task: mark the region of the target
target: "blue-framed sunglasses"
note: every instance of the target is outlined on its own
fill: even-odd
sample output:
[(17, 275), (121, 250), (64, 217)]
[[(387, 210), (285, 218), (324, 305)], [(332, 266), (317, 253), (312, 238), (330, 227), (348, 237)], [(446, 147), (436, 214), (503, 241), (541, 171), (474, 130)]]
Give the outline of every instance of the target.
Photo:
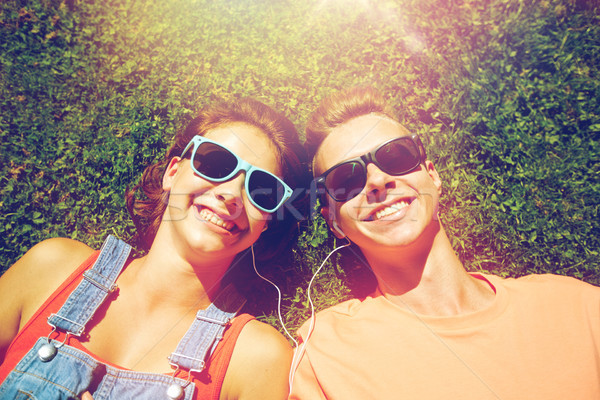
[(285, 182), (275, 175), (263, 169), (256, 167), (240, 158), (233, 152), (224, 146), (202, 136), (194, 136), (183, 150), (182, 159), (189, 149), (193, 146), (190, 158), (192, 168), (197, 175), (212, 182), (223, 182), (232, 178), (240, 171), (245, 171), (245, 190), (251, 203), (260, 210), (269, 213), (274, 212), (286, 202), (291, 196), (293, 191)]
[(361, 156), (344, 161), (332, 167), (315, 179), (316, 186), (324, 187), (327, 193), (337, 202), (345, 202), (357, 196), (365, 187), (367, 180), (367, 164), (373, 163), (382, 171), (390, 175), (397, 176), (411, 172), (427, 159), (424, 147), (420, 139), (417, 135), (396, 138), (383, 143), (371, 151)]

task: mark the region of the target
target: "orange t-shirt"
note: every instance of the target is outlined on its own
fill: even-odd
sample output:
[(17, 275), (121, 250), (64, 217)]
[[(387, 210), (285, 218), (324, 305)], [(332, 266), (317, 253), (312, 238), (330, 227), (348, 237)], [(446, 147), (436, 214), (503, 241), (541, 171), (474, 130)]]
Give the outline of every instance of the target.
[[(488, 282), (495, 289), (496, 297), (491, 306), (474, 313), (449, 317), (431, 317), (418, 315), (395, 305), (381, 295), (346, 301), (317, 314), (315, 326), (295, 375), (291, 399), (394, 399), (529, 400), (600, 399), (600, 288), (566, 277), (551, 275), (532, 275), (518, 279), (507, 279), (486, 275), (473, 275)], [(301, 339), (306, 337), (309, 320), (298, 330)]]

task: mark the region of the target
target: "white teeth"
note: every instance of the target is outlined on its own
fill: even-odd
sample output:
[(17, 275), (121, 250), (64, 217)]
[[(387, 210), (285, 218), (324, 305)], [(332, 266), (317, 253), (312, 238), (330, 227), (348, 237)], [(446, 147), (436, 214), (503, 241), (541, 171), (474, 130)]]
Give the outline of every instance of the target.
[(398, 202), (393, 204), (381, 210), (377, 211), (375, 215), (375, 219), (380, 219), (388, 215), (395, 213), (408, 206), (409, 204), (408, 202), (404, 201), (400, 201)]
[(230, 232), (235, 226), (234, 222), (224, 220), (219, 217), (213, 212), (206, 208), (202, 208), (199, 214), (200, 217), (204, 220), (220, 227)]

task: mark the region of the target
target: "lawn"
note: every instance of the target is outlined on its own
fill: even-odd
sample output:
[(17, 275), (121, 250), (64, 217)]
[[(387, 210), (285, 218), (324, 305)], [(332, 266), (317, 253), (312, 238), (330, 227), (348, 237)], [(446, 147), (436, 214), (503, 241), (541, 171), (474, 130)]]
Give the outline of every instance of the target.
[[(391, 0), (239, 0), (105, 1), (5, 0), (0, 7), (0, 272), (11, 266), (31, 245), (50, 237), (71, 237), (97, 248), (109, 232), (131, 242), (134, 231), (124, 206), (123, 192), (138, 179), (145, 166), (164, 153), (172, 137), (200, 107), (216, 100), (251, 96), (285, 113), (302, 133), (309, 114), (326, 94), (353, 85), (372, 85), (386, 94), (404, 125), (421, 136), (444, 181), (441, 218), (463, 263), (472, 271), (484, 271), (509, 276), (548, 272), (569, 275), (600, 285), (600, 7), (593, 0)], [(306, 287), (312, 274), (336, 243), (319, 216), (300, 221), (298, 241), (291, 244), (288, 258), (279, 260), (274, 278), (283, 286), (285, 320), (292, 330), (306, 317)], [(369, 280), (357, 253), (331, 258), (315, 283), (313, 292), (317, 308), (335, 303)], [(264, 304), (263, 319), (276, 325), (272, 300)], [(266, 288), (262, 293), (274, 298), (275, 292)]]

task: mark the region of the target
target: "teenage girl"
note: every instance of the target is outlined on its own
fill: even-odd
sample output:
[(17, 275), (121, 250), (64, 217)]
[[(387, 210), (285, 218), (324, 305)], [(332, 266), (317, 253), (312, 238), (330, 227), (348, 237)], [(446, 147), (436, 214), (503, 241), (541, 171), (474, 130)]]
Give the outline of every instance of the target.
[(134, 259), (128, 245), (110, 236), (99, 252), (76, 240), (61, 238), (48, 239), (33, 247), (0, 278), (0, 398), (25, 398), (48, 399), (76, 398), (89, 391), (96, 400), (107, 398), (224, 399), (269, 399), (286, 398), (288, 391), (287, 379), (292, 352), (287, 341), (277, 330), (239, 311), (245, 300), (234, 285), (225, 285), (224, 280), (235, 274), (242, 253), (272, 256), (294, 224), (289, 217), (293, 187), (299, 185), (304, 169), (297, 132), (289, 120), (260, 102), (248, 99), (229, 104), (217, 104), (204, 109), (175, 139), (165, 158), (146, 169), (140, 182), (126, 197), (140, 237), (148, 248), (146, 255)]

